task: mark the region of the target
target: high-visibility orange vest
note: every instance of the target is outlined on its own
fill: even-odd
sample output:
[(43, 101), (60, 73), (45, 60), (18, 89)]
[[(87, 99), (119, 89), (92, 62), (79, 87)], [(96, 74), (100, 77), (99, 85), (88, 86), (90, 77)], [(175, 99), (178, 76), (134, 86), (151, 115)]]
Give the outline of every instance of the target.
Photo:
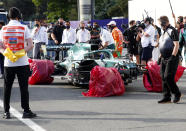
[[(115, 42), (115, 47), (116, 45), (115, 49), (116, 47), (117, 51), (119, 51), (121, 57), (122, 53), (123, 45), (123, 35), (121, 31), (116, 27), (112, 30), (112, 35)], [(114, 52), (113, 55), (114, 57), (118, 57), (119, 56), (117, 52)], [(118, 43), (117, 47), (116, 44), (116, 43)]]

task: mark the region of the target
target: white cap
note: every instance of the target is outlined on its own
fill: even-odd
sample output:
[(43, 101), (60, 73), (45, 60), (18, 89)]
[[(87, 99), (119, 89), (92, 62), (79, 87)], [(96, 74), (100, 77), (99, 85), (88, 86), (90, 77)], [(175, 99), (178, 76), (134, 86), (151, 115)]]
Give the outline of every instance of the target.
[(106, 25), (116, 25), (116, 22), (115, 21), (111, 21)]

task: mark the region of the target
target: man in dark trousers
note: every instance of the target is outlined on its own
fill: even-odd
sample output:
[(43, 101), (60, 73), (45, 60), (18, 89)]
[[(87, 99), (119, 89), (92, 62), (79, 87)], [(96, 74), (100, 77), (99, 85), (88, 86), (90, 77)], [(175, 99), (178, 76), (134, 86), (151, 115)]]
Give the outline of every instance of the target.
[[(62, 38), (63, 32), (65, 28), (63, 19), (61, 18), (59, 18), (58, 21), (59, 22), (55, 25), (52, 33), (51, 36), (55, 43), (57, 45), (61, 44), (62, 40)], [(59, 60), (59, 51), (56, 51), (56, 53), (55, 60)]]
[[(4, 78), (3, 77), (4, 71), (4, 58), (3, 54), (0, 53), (0, 79)], [(3, 21), (1, 21), (0, 24), (0, 31), (4, 25), (5, 25)]]
[[(173, 100), (174, 103), (178, 103), (179, 102), (181, 97), (181, 93), (174, 79), (175, 77), (178, 66), (179, 60), (179, 55), (178, 51), (179, 47), (179, 38), (176, 29), (169, 24), (169, 20), (167, 16), (161, 16), (159, 20), (161, 26), (163, 30), (163, 32), (161, 36), (159, 41), (159, 45), (161, 56), (161, 66), (160, 68), (162, 80), (163, 94), (163, 99), (157, 102), (160, 103), (167, 103), (171, 102), (171, 92), (175, 96)], [(160, 62), (160, 59), (159, 60)]]
[(25, 53), (27, 52), (33, 48), (33, 43), (32, 41), (30, 32), (27, 26), (20, 23), (19, 20), (21, 20), (21, 13), (19, 9), (15, 7), (11, 7), (8, 15), (10, 19), (10, 21), (7, 25), (3, 27), (1, 31), (0, 42), (0, 52), (5, 56), (4, 67), (4, 113), (3, 118), (7, 119), (11, 118), (9, 110), (10, 108), (10, 99), (12, 86), (14, 82), (15, 76), (17, 75), (21, 93), (21, 105), (24, 110), (22, 118), (32, 118), (36, 117), (36, 114), (35, 114), (30, 110), (29, 103), (28, 80), (30, 73), (30, 71), (27, 54)]

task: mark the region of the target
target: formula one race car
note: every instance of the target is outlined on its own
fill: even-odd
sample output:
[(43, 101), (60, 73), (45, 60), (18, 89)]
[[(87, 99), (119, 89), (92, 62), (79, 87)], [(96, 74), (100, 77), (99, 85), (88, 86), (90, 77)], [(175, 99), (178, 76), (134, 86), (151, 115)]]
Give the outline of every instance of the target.
[(137, 65), (128, 58), (130, 57), (124, 56), (126, 57), (117, 58), (117, 59), (113, 57), (113, 50), (108, 49), (100, 50), (94, 50), (95, 45), (88, 44), (84, 43), (77, 43), (68, 50), (68, 57), (62, 61), (56, 62), (55, 65), (55, 70), (53, 74), (53, 76), (58, 75), (56, 76), (60, 76), (63, 78), (68, 79), (69, 83), (73, 83), (71, 84), (76, 85), (88, 84), (90, 79), (90, 71), (96, 66), (108, 67), (112, 67), (117, 68), (117, 69), (121, 75), (122, 79), (123, 79), (125, 84), (131, 83), (133, 79), (137, 79), (137, 75), (138, 76), (140, 71)]

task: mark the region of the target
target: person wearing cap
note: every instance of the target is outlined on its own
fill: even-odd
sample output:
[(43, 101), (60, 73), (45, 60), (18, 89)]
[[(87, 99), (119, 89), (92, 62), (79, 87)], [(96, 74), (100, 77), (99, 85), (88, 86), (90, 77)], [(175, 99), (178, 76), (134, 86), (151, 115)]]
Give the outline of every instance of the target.
[(117, 28), (116, 23), (115, 21), (110, 21), (107, 25), (112, 33), (113, 38), (115, 43), (115, 52), (113, 54), (114, 57), (117, 57), (122, 55), (123, 43), (123, 35), (121, 31)]
[(80, 23), (80, 28), (77, 32), (77, 37), (78, 43), (89, 43), (91, 37), (90, 32), (86, 29), (85, 28), (85, 24), (82, 20)]
[(27, 54), (25, 54), (33, 48), (33, 44), (30, 32), (27, 26), (20, 23), (19, 20), (21, 20), (21, 13), (19, 9), (15, 7), (11, 7), (9, 11), (8, 15), (10, 19), (9, 24), (5, 26), (2, 28), (0, 40), (0, 51), (5, 57), (4, 66), (4, 100), (3, 98), (4, 106), (4, 113), (3, 118), (7, 119), (11, 118), (9, 110), (10, 110), (10, 99), (12, 86), (14, 82), (15, 76), (17, 76), (21, 94), (21, 106), (24, 110), (22, 118), (33, 118), (37, 116), (37, 115), (30, 110), (29, 101), (28, 83), (28, 79), (30, 75), (30, 69)]

